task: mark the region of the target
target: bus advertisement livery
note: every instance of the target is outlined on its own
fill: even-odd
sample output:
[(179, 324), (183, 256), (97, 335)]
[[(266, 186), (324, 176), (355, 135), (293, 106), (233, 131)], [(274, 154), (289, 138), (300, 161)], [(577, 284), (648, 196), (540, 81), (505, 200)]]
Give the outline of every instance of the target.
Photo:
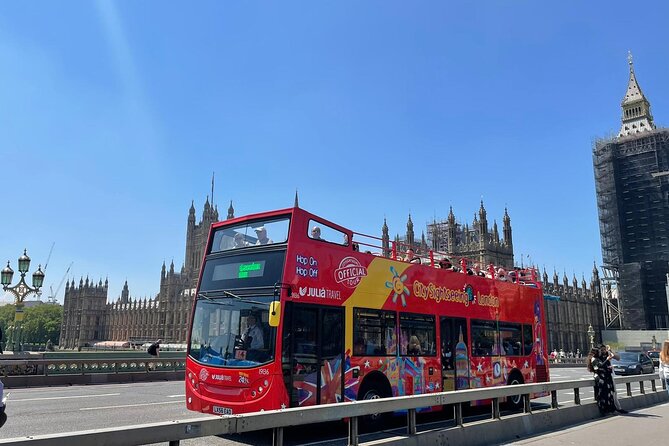
[[(486, 265), (482, 273), (476, 263), (461, 258), (453, 264), (444, 254), (427, 250), (401, 257), (399, 243), (382, 244), (381, 239), (356, 233), (296, 207), (237, 218), (212, 225), (194, 302), (186, 370), (186, 402), (189, 410), (217, 414), (234, 414), (291, 407), (514, 384), (549, 381), (542, 293), (534, 270), (516, 269), (503, 277), (493, 265)], [(510, 400), (511, 404), (523, 404), (519, 396)]]

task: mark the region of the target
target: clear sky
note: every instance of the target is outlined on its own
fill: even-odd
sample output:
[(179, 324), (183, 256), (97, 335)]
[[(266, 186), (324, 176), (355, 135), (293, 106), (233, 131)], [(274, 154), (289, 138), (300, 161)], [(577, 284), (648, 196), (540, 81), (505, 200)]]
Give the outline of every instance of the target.
[(669, 123), (669, 2), (658, 1), (638, 5), (625, 1), (539, 3), (535, 0), (460, 2), (349, 1), (257, 2), (71, 1), (65, 2), (0, 2), (0, 182), (1, 186), (0, 259), (15, 261), (26, 247), (35, 264), (45, 262), (51, 245), (55, 243), (44, 286), (57, 288), (70, 262), (74, 262), (69, 277), (110, 278), (110, 299), (117, 297), (126, 278), (133, 297), (153, 297), (158, 291), (162, 261), (183, 264), (187, 212), (193, 199), (199, 216), (216, 171), (215, 200), (223, 217), (231, 199), (238, 215), (291, 206), (297, 188), (301, 207), (357, 231), (378, 234), (386, 216), (392, 234), (405, 232), (409, 211), (419, 234), (434, 217), (445, 218), (451, 205), (458, 220), (470, 222), (483, 197), (490, 223), (501, 220), (506, 205), (512, 221), (516, 259), (531, 257), (532, 263), (589, 280), (593, 262), (602, 263), (592, 167), (592, 140), (617, 133), (620, 125), (620, 105), (628, 80), (627, 50), (632, 50), (639, 84), (650, 101), (657, 126)]

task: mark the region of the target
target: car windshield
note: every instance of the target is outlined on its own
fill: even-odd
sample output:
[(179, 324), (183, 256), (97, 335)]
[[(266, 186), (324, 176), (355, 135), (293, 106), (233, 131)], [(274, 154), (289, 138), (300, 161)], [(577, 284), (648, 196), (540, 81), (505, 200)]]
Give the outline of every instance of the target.
[(638, 362), (638, 353), (630, 352), (621, 352), (622, 353), (619, 353), (621, 363), (622, 362)]
[(251, 367), (273, 360), (276, 334), (276, 329), (268, 326), (269, 307), (272, 297), (264, 297), (242, 298), (228, 294), (227, 297), (212, 298), (200, 296), (196, 304), (190, 344), (189, 355), (197, 361), (212, 365), (238, 367)]
[(659, 358), (659, 352), (653, 351), (655, 352), (648, 352), (648, 355), (652, 358)]

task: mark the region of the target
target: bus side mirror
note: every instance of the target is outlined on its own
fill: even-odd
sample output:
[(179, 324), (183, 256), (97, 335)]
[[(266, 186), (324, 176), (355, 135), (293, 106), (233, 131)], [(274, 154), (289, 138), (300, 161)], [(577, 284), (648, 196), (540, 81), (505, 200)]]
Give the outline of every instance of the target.
[(270, 305), (269, 314), (269, 318), (268, 322), (271, 327), (278, 327), (280, 319), (281, 305), (279, 301), (273, 301)]

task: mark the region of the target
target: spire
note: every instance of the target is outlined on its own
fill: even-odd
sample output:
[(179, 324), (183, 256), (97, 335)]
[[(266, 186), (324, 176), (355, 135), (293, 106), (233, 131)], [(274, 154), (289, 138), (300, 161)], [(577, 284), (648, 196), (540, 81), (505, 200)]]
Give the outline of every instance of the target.
[(447, 220), (449, 224), (454, 224), (455, 222), (455, 218), (452, 207), (451, 205), (450, 208), (448, 218)]
[(214, 182), (215, 172), (212, 172), (211, 192), (211, 200), (212, 208), (214, 205)]
[(593, 261), (593, 270), (592, 272), (593, 278), (598, 279), (599, 279), (599, 275), (597, 266), (595, 261)]
[(512, 246), (512, 231), (510, 222), (510, 218), (508, 214), (507, 208), (505, 206), (505, 211), (503, 219), (503, 234), (504, 242), (506, 246)]
[(409, 246), (407, 247), (413, 247), (414, 245), (414, 228), (413, 221), (412, 223), (410, 212), (409, 214), (407, 224), (407, 226), (406, 241)]
[(128, 303), (129, 299), (129, 290), (127, 280), (126, 280), (123, 287), (121, 294), (121, 298), (120, 299), (122, 303)]
[(480, 204), (479, 215), (481, 219), (482, 220), (486, 219), (486, 215), (487, 215), (483, 202), (483, 200), (481, 200)]
[(390, 248), (389, 229), (387, 225), (387, 222), (385, 216), (384, 218), (384, 223), (382, 227), (382, 246), (383, 256), (386, 257), (390, 257)]
[(618, 136), (621, 137), (655, 129), (655, 125), (650, 110), (650, 104), (642, 92), (636, 79), (631, 52), (628, 52), (628, 61), (630, 73), (627, 90), (624, 98), (621, 104), (622, 110), (622, 125)]
[(294, 202), (294, 206), (295, 208), (299, 208), (299, 205), (298, 192), (296, 188)]
[(479, 212), (479, 216), (478, 229), (481, 243), (486, 243), (484, 242), (488, 239), (484, 236), (488, 233), (487, 220), (487, 213), (483, 203), (483, 199), (481, 202)]
[(234, 217), (234, 212), (233, 203), (231, 199), (230, 204), (230, 205), (228, 209), (227, 219), (233, 219)]
[(190, 225), (195, 225), (195, 221), (196, 219), (195, 214), (194, 199), (189, 210), (188, 223)]

